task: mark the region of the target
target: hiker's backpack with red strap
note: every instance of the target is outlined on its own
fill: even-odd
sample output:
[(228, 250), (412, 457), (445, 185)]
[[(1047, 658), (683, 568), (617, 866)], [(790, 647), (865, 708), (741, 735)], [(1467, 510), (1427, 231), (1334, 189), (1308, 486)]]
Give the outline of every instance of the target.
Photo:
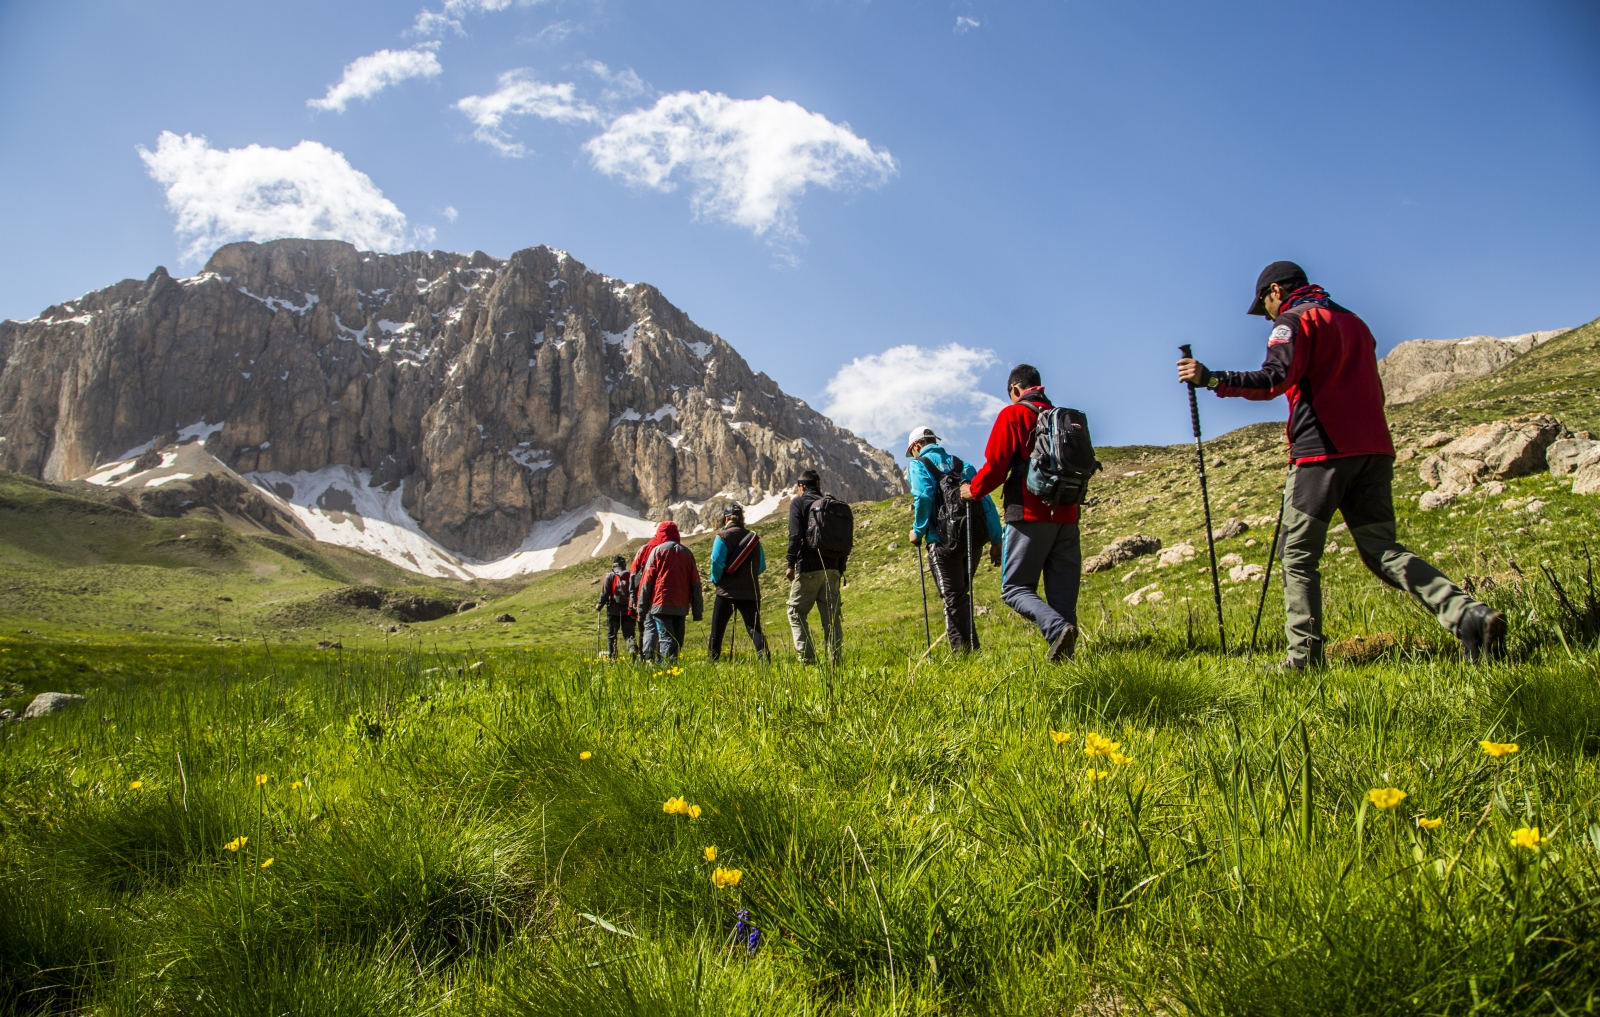
[(1089, 481), (1102, 466), (1095, 458), (1086, 416), (1080, 411), (1064, 407), (1047, 406), (1023, 399), (1023, 404), (1033, 408), (1037, 414), (1030, 438), (1031, 452), (1025, 481), (1027, 489), (1048, 506), (1080, 504), (1085, 498)]
[(962, 500), (960, 495), (965, 469), (961, 459), (952, 456), (952, 468), (949, 472), (940, 471), (927, 455), (916, 457), (929, 472), (934, 481), (935, 491), (933, 525), (939, 543), (946, 548), (961, 551), (970, 545), (969, 551), (973, 551), (990, 542), (994, 535), (989, 534), (986, 516), (979, 504)]
[(608, 607), (621, 612), (626, 612), (630, 606), (631, 574), (627, 572), (614, 572), (607, 578)]

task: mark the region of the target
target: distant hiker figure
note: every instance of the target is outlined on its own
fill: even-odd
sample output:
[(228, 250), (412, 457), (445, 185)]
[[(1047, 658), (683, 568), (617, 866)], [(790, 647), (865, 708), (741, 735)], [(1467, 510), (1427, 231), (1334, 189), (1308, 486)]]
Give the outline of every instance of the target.
[(1386, 584), (1408, 592), (1457, 637), (1468, 660), (1503, 652), (1506, 629), (1505, 615), (1472, 599), (1437, 569), (1398, 543), (1392, 495), (1394, 452), (1384, 410), (1384, 391), (1378, 374), (1374, 338), (1360, 317), (1340, 306), (1295, 263), (1275, 262), (1261, 272), (1248, 313), (1272, 320), (1265, 361), (1259, 370), (1214, 372), (1194, 359), (1178, 360), (1178, 380), (1214, 390), (1218, 396), (1266, 400), (1287, 394), (1289, 406), (1287, 432), (1292, 469), (1285, 491), (1282, 550), (1288, 652), (1284, 667), (1301, 669), (1323, 663), (1324, 641), (1319, 564), (1334, 511), (1341, 512), (1366, 566)]
[(726, 627), (736, 611), (742, 618), (759, 658), (768, 661), (769, 655), (759, 616), (759, 576), (766, 571), (765, 553), (758, 535), (745, 528), (743, 507), (732, 503), (725, 511), (722, 522), (723, 528), (714, 540), (711, 554), (710, 579), (716, 588), (711, 611), (709, 653), (711, 661), (720, 659)]
[(691, 612), (695, 621), (701, 620), (703, 606), (700, 574), (693, 553), (681, 544), (677, 524), (669, 520), (659, 523), (656, 538), (640, 552), (644, 559), (638, 593), (638, 602), (642, 607), (641, 618), (653, 632), (655, 649), (659, 656), (670, 662), (677, 661), (684, 639), (687, 619)]
[(815, 604), (831, 661), (838, 663), (842, 650), (841, 580), (853, 542), (853, 518), (849, 504), (821, 494), (820, 475), (809, 468), (798, 476), (790, 509), (786, 578), (791, 584), (787, 607), (795, 648), (803, 664), (816, 663), (816, 652), (806, 619)]
[(992, 565), (1001, 564), (1002, 525), (992, 499), (980, 498), (977, 504), (960, 499), (960, 485), (976, 476), (974, 467), (947, 453), (930, 427), (913, 428), (905, 454), (912, 460), (906, 469), (913, 500), (913, 520), (909, 538), (913, 546), (926, 540), (934, 582), (943, 602), (947, 635), (952, 651), (979, 650), (979, 637), (973, 622), (972, 581), (986, 546)]
[(604, 577), (595, 611), (606, 610), (608, 629), (607, 645), (609, 658), (616, 660), (618, 653), (618, 637), (620, 632), (624, 640), (624, 646), (631, 652), (637, 652), (635, 640), (635, 616), (632, 602), (633, 594), (632, 575), (628, 568), (628, 561), (623, 555), (619, 555), (614, 558), (612, 571)]
[[(1008, 606), (1034, 623), (1046, 640), (1051, 663), (1072, 659), (1077, 637), (1077, 610), (1082, 560), (1078, 526), (1079, 508), (1077, 502), (1049, 503), (1034, 491), (1030, 481), (1038, 448), (1036, 423), (1055, 407), (1046, 396), (1038, 370), (1025, 364), (1013, 368), (1007, 381), (1011, 404), (1000, 411), (987, 441), (984, 464), (961, 490), (963, 499), (983, 498), (998, 487), (1003, 491), (1005, 531), (1002, 572), (1002, 599)], [(1037, 591), (1042, 578), (1044, 589), (1042, 600)], [(1081, 419), (1081, 414), (1062, 409), (1064, 413)]]

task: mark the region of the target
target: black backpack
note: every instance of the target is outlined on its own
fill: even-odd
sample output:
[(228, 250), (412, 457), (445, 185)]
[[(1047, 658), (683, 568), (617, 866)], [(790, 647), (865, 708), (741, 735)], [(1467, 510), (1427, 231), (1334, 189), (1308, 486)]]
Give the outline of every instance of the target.
[(619, 610), (626, 611), (630, 606), (632, 582), (631, 572), (613, 572), (608, 578), (609, 606)]
[(849, 555), (853, 547), (854, 532), (853, 513), (849, 504), (827, 495), (821, 495), (809, 506), (807, 514), (806, 545), (815, 550), (825, 558), (843, 558)]
[(1089, 480), (1102, 466), (1095, 458), (1086, 416), (1080, 411), (1064, 407), (1044, 406), (1024, 400), (1037, 414), (1030, 438), (1031, 452), (1026, 478), (1026, 488), (1047, 505), (1056, 506), (1081, 503), (1085, 498)]
[(964, 546), (970, 552), (981, 547), (992, 539), (985, 514), (978, 503), (962, 501), (959, 491), (964, 481), (964, 465), (960, 459), (952, 456), (952, 470), (943, 473), (925, 456), (919, 456), (918, 461), (929, 471), (935, 482), (935, 494), (934, 529), (940, 544), (948, 549), (961, 550)]

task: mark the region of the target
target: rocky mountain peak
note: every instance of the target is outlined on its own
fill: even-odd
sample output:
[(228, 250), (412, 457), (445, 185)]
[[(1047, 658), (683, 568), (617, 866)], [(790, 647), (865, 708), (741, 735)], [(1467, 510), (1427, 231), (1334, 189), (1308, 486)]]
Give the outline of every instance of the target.
[(174, 279), (163, 269), (49, 308), (34, 319), (0, 324), (0, 468), (50, 480), (77, 479), (152, 450), (195, 439), (231, 470), (313, 512), (319, 485), (359, 483), (399, 498), (387, 526), (409, 526), (464, 562), (484, 562), (544, 550), (563, 530), (612, 532), (600, 517), (674, 518), (693, 527), (719, 498), (774, 508), (797, 471), (809, 465), (821, 470), (827, 490), (853, 500), (884, 498), (905, 488), (892, 457), (836, 426), (750, 366), (725, 340), (699, 327), (650, 284), (628, 283), (591, 270), (564, 252), (541, 246), (499, 258), (441, 252), (372, 253), (338, 241), (285, 240), (225, 245), (192, 278)]

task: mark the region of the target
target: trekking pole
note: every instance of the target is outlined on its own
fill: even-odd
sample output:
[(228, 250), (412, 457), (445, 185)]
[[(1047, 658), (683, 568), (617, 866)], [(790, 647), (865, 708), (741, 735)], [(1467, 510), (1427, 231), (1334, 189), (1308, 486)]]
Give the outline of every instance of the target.
[(976, 642), (975, 621), (975, 570), (973, 566), (972, 517), (974, 502), (964, 502), (966, 518), (966, 531), (964, 539), (966, 554), (966, 580), (969, 612), (968, 627), (966, 638), (966, 648), (969, 653), (974, 651)]
[[(1193, 434), (1196, 442), (1198, 471), (1204, 511), (1204, 518), (1219, 636), (1219, 643), (1222, 654), (1227, 653), (1220, 584), (1208, 492), (1201, 429), (1194, 383), (1190, 382), (1187, 387)], [(1190, 344), (1184, 344), (1179, 347), (1184, 359), (1193, 359)]]
[(1271, 576), (1273, 564), (1278, 552), (1278, 545), (1286, 497), (1286, 488), (1280, 492), (1280, 505), (1269, 551), (1269, 556), (1261, 594), (1253, 626), (1249, 649), (1249, 655), (1253, 657), (1259, 629)]
[(916, 544), (919, 563), (919, 582), (921, 586), (921, 590), (925, 629), (925, 637), (928, 649), (931, 650), (931, 628), (929, 620), (925, 573), (923, 565), (923, 555), (922, 542)]

